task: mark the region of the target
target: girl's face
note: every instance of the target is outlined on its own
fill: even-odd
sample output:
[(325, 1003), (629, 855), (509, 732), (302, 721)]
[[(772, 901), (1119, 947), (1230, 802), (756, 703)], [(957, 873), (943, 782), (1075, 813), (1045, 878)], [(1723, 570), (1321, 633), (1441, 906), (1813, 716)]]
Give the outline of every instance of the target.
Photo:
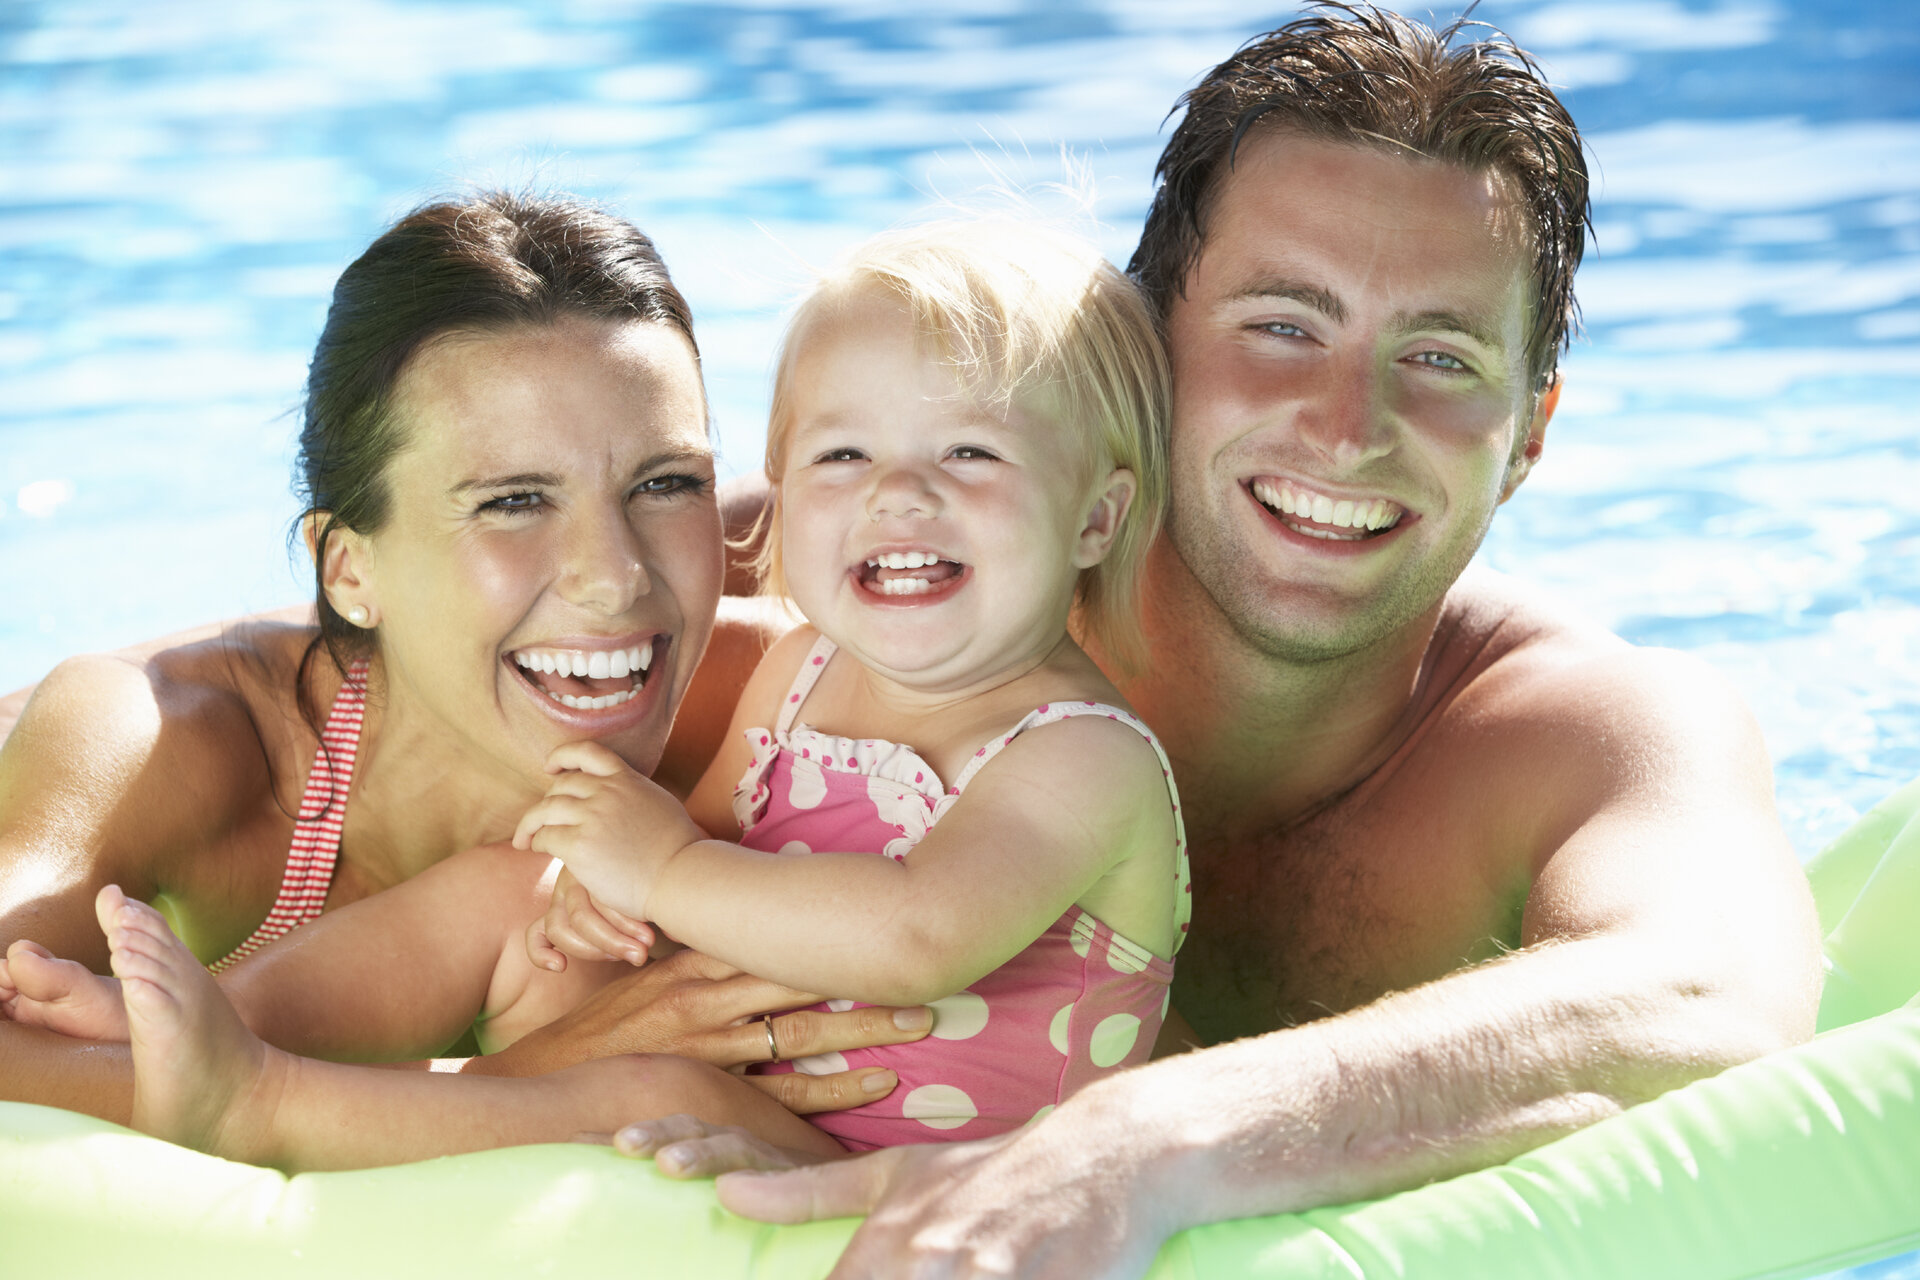
[(1080, 570), (1100, 561), (1132, 493), (1130, 473), (1091, 466), (1080, 438), (1030, 401), (1004, 405), (983, 403), (946, 364), (916, 341), (914, 324), (904, 304), (882, 295), (856, 298), (810, 325), (790, 366), (787, 463), (780, 481), (782, 564), (793, 600), (812, 623), (871, 670), (916, 690), (947, 693), (992, 687), (1036, 667), (1062, 639)]
[(657, 763), (673, 714), (709, 636), (721, 582), (721, 533), (699, 373), (688, 341), (667, 325), (567, 318), (551, 325), (442, 337), (418, 353), (399, 379), (395, 404), (406, 442), (389, 466), (390, 518), (377, 535), (346, 539), (328, 588), (336, 608), (367, 605), (377, 620), (391, 716), (420, 723), (505, 773), (539, 786), (546, 754), (562, 741), (601, 740), (644, 773)]

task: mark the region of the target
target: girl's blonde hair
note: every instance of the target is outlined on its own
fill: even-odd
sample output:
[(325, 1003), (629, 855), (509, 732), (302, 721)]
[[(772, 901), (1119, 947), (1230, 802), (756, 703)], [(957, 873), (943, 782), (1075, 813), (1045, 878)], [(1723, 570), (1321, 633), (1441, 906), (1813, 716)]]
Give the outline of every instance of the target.
[(780, 490), (792, 424), (792, 381), (797, 355), (810, 328), (856, 299), (878, 293), (900, 299), (912, 316), (918, 336), (953, 367), (962, 385), (1001, 407), (1017, 401), (1041, 407), (1040, 422), (1054, 421), (1078, 431), (1085, 447), (1088, 480), (1103, 476), (1108, 466), (1130, 469), (1137, 483), (1134, 496), (1105, 559), (1080, 573), (1073, 620), (1077, 636), (1096, 640), (1110, 661), (1124, 672), (1136, 671), (1146, 656), (1138, 619), (1138, 587), (1146, 552), (1160, 525), (1168, 494), (1167, 432), (1171, 376), (1152, 313), (1135, 285), (1087, 242), (1046, 226), (1001, 218), (932, 223), (879, 235), (828, 270), (798, 307), (785, 334), (775, 374), (764, 462), (773, 494), (755, 535), (762, 541), (756, 566), (763, 594), (786, 595), (778, 532)]

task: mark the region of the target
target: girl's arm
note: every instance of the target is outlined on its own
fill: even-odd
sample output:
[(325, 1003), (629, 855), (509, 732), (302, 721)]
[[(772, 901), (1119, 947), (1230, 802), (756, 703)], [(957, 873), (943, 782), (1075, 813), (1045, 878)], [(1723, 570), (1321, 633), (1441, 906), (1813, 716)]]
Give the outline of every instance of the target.
[[(870, 853), (767, 854), (704, 838), (689, 820), (677, 822), (646, 779), (605, 765), (618, 759), (586, 743), (560, 749), (580, 772), (566, 794), (535, 806), (517, 835), (566, 860), (594, 894), (620, 910), (654, 920), (681, 942), (778, 981), (865, 1002), (916, 1003), (952, 993), (1010, 959), (1074, 903), (1097, 892), (1108, 924), (1165, 955), (1170, 953), (1174, 829), (1167, 787), (1157, 757), (1135, 730), (1102, 718), (1084, 716), (1030, 730), (1008, 745), (903, 863)], [(1136, 893), (1105, 892), (1108, 877), (1139, 886)]]

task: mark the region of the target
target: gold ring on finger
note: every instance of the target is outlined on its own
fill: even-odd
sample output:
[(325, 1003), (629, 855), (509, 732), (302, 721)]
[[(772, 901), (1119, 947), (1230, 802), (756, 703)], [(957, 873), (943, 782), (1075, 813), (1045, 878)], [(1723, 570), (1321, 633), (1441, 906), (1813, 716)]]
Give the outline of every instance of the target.
[(770, 1064), (782, 1061), (775, 1038), (774, 1021), (772, 1015), (765, 1015), (762, 1020), (762, 1024), (765, 1029)]

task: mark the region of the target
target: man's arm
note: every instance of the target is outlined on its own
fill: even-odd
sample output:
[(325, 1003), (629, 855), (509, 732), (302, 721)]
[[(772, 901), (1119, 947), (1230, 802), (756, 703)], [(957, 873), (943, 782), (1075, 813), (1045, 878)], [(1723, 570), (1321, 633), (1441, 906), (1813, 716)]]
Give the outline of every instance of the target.
[(844, 1278), (908, 1273), (907, 1258), (943, 1255), (956, 1264), (949, 1275), (1136, 1276), (1171, 1232), (1210, 1222), (1375, 1197), (1498, 1162), (1672, 1088), (1810, 1035), (1818, 987), (1817, 938), (1809, 896), (1772, 813), (1770, 773), (1752, 720), (1717, 680), (1688, 660), (1632, 651), (1531, 682), (1484, 785), (1566, 797), (1541, 812), (1542, 859), (1527, 906), (1523, 950), (1318, 1022), (1160, 1061), (1088, 1087), (1041, 1123), (984, 1143), (893, 1150), (832, 1166), (722, 1179), (722, 1201), (744, 1214), (779, 1222), (873, 1211), (833, 1275)]

